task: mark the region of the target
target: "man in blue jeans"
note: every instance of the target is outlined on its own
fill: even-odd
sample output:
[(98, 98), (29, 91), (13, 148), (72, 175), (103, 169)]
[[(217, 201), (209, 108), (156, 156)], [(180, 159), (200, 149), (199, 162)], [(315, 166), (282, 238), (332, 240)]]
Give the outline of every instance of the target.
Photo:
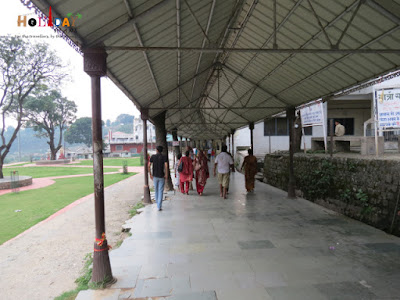
[(157, 150), (156, 154), (151, 156), (150, 161), (152, 165), (149, 169), (150, 174), (150, 178), (153, 180), (155, 192), (155, 198), (159, 212), (162, 210), (162, 203), (164, 187), (168, 174), (168, 160), (167, 156), (162, 155), (163, 147), (158, 145), (156, 149)]

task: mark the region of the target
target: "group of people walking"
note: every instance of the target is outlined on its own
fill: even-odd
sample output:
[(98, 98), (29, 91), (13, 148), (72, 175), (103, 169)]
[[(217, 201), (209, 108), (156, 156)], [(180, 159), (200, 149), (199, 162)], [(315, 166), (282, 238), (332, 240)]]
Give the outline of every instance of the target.
[(198, 194), (202, 196), (204, 188), (209, 177), (208, 159), (204, 151), (199, 150), (196, 157), (193, 152), (190, 148), (185, 153), (184, 158), (178, 153), (178, 159), (175, 165), (175, 176), (176, 180), (175, 185), (179, 187), (180, 191), (185, 194), (189, 194), (190, 186), (194, 177), (196, 180), (196, 189)]
[[(208, 178), (210, 174), (208, 164), (209, 160), (208, 155), (213, 159), (214, 153), (204, 150), (197, 150), (197, 156), (189, 146), (184, 157), (179, 153), (174, 167), (175, 171), (175, 184), (183, 194), (189, 194), (189, 190), (192, 189), (192, 180), (196, 179), (196, 189), (198, 194), (202, 196)], [(162, 200), (165, 181), (168, 175), (168, 161), (167, 156), (162, 155), (163, 147), (158, 145), (157, 153), (150, 158), (149, 161), (153, 168), (149, 167), (150, 176), (154, 183), (156, 201), (158, 209), (162, 211)], [(233, 159), (231, 154), (227, 152), (227, 146), (223, 145), (221, 149), (221, 153), (216, 156), (213, 169), (214, 178), (218, 174), (218, 179), (220, 187), (220, 196), (226, 200), (229, 189), (230, 173), (235, 171)], [(254, 189), (255, 176), (257, 172), (257, 160), (253, 153), (252, 149), (248, 149), (248, 154), (245, 158), (240, 170), (245, 172), (245, 184), (247, 192), (252, 192)]]

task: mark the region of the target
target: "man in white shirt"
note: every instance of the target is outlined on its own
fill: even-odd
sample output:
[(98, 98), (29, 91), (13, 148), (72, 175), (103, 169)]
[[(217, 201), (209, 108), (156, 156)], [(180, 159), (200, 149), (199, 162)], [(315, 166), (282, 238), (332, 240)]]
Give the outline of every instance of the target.
[(335, 121), (335, 136), (343, 136), (345, 133), (345, 127), (337, 121)]
[(233, 166), (234, 163), (232, 158), (227, 152), (227, 146), (223, 144), (221, 151), (221, 153), (217, 156), (215, 160), (214, 173), (214, 178), (216, 175), (216, 170), (218, 167), (218, 179), (220, 186), (220, 196), (226, 199), (227, 191), (227, 187), (229, 186), (230, 174), (230, 170)]

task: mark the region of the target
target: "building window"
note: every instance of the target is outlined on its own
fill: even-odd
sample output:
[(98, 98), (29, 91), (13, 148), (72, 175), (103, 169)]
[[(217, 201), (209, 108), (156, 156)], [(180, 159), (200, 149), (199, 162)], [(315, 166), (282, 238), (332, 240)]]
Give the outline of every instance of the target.
[(288, 119), (286, 118), (272, 118), (274, 119), (269, 119), (264, 121), (264, 136), (287, 136), (289, 135), (288, 130)]
[(286, 118), (276, 118), (276, 135), (279, 136), (285, 136), (289, 135), (288, 130), (288, 119)]
[(130, 153), (137, 153), (137, 148), (130, 148)]
[(122, 151), (123, 150), (123, 146), (121, 145), (117, 145), (116, 147), (116, 151)]
[(303, 128), (304, 132), (304, 135), (307, 136), (312, 136), (312, 126), (307, 126), (309, 127), (305, 127)]

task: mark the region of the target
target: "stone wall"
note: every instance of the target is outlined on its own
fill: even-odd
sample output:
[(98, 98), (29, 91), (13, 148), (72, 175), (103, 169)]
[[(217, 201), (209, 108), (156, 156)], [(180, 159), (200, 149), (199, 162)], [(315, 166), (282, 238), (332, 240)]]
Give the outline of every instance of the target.
[[(31, 185), (32, 185), (32, 177), (28, 176), (19, 176), (18, 179), (18, 185), (13, 187), (16, 187), (14, 188), (21, 187)], [(10, 176), (6, 176), (2, 179), (0, 179), (0, 190), (9, 189), (13, 188)]]
[[(390, 232), (392, 227), (392, 233), (400, 236), (400, 203), (399, 198), (400, 188), (400, 162), (391, 160), (362, 159), (348, 158), (330, 158), (300, 155), (295, 155), (294, 162), (297, 195), (323, 206), (386, 231)], [(275, 154), (271, 155), (267, 154), (264, 160), (264, 182), (287, 191), (289, 157), (285, 154), (279, 155)], [(393, 217), (394, 222), (392, 226)]]

